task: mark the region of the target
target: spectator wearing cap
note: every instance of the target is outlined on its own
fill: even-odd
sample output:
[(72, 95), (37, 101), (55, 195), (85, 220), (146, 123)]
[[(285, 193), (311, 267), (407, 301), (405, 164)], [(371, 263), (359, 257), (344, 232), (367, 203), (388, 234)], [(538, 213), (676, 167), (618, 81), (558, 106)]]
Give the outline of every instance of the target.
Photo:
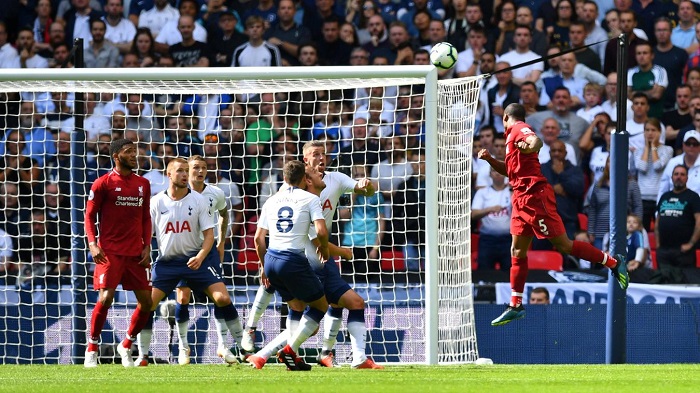
[(664, 170), (659, 183), (659, 188), (657, 196), (657, 203), (664, 193), (673, 189), (672, 176), (674, 168), (679, 165), (684, 165), (688, 170), (687, 187), (696, 192), (700, 192), (700, 159), (697, 158), (700, 154), (700, 131), (692, 130), (685, 133), (683, 137), (683, 144), (682, 149), (683, 153), (670, 159)]
[(218, 17), (218, 23), (219, 31), (211, 34), (208, 44), (208, 49), (210, 66), (219, 67), (229, 67), (232, 62), (232, 55), (235, 49), (247, 41), (247, 36), (235, 30), (238, 22), (237, 14), (232, 10), (225, 10), (220, 13)]

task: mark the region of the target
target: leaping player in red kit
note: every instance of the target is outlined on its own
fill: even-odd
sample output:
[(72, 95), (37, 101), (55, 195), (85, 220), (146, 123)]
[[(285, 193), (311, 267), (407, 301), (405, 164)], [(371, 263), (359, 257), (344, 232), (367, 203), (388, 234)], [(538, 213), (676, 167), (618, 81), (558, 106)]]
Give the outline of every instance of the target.
[(483, 149), (478, 152), (478, 157), (488, 162), (495, 170), (508, 178), (513, 190), (513, 206), (510, 230), (512, 235), (510, 280), (512, 291), (510, 304), (502, 314), (490, 323), (494, 326), (502, 325), (525, 316), (522, 300), (528, 270), (527, 253), (534, 236), (548, 239), (558, 251), (604, 265), (610, 269), (621, 288), (626, 289), (630, 280), (623, 255), (612, 256), (597, 249), (590, 244), (569, 239), (557, 210), (553, 189), (541, 172), (538, 153), (543, 143), (528, 124), (524, 122), (526, 111), (522, 105), (515, 103), (507, 106), (503, 115), (503, 122), (506, 140), (506, 156), (504, 162), (493, 158), (487, 150)]
[[(133, 290), (137, 300), (137, 306), (132, 316), (126, 338), (118, 345), (117, 349), (124, 367), (133, 367), (134, 363), (131, 354), (132, 342), (148, 320), (152, 303), (149, 276), (152, 228), (150, 212), (150, 185), (148, 180), (134, 173), (137, 167), (136, 146), (131, 140), (118, 139), (111, 142), (110, 154), (114, 162), (113, 170), (97, 179), (92, 185), (88, 199), (85, 217), (85, 226), (90, 252), (96, 265), (94, 273), (94, 289), (99, 291), (99, 297), (92, 314), (90, 334), (84, 362), (84, 367), (97, 367), (97, 353), (100, 335), (115, 294), (115, 289), (120, 283), (125, 290)], [(96, 221), (99, 213), (99, 241), (98, 243)]]

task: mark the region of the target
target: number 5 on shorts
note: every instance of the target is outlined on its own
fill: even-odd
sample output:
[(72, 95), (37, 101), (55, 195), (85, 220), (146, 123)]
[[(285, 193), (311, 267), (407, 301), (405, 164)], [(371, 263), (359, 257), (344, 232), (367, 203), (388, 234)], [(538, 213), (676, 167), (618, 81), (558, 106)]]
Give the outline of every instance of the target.
[(540, 219), (538, 222), (539, 227), (542, 234), (547, 235), (549, 235), (547, 226), (544, 222), (544, 219)]

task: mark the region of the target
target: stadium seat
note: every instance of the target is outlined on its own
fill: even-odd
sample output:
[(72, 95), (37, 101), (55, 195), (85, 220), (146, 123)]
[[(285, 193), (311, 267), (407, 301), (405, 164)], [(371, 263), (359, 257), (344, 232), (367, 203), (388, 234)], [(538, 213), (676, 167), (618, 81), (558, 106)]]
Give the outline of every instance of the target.
[(700, 250), (696, 250), (696, 267), (700, 268)]
[(563, 271), (563, 256), (559, 252), (553, 251), (548, 251), (530, 250), (528, 253), (528, 268), (534, 270), (550, 270)]
[(471, 251), (471, 262), (472, 270), (476, 270), (478, 267), (477, 260), (478, 256), (478, 252), (479, 234), (472, 233), (471, 236), (470, 253)]
[(402, 251), (394, 249), (390, 250), (382, 251), (381, 254), (380, 266), (382, 271), (388, 272), (405, 271), (406, 269), (405, 263), (405, 259)]
[(652, 231), (648, 232), (647, 231), (648, 237), (651, 251), (652, 250), (656, 250), (657, 247), (655, 246), (657, 245), (654, 232)]
[(654, 270), (658, 270), (657, 258), (656, 257), (656, 250), (651, 250), (651, 252), (652, 266)]
[(587, 231), (588, 227), (588, 219), (587, 215), (582, 213), (578, 213), (578, 218), (580, 230)]
[(236, 269), (239, 271), (245, 271), (251, 273), (256, 273), (259, 269), (259, 259), (255, 250), (248, 249), (239, 253), (239, 259), (236, 263)]

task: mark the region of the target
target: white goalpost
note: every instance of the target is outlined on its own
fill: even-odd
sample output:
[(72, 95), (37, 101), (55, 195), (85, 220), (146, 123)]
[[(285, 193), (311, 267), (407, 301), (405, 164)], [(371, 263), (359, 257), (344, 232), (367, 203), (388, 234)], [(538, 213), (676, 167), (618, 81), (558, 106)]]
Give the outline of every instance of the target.
[[(480, 88), (480, 77), (438, 81), (434, 66), (356, 67), (184, 68), (4, 70), (0, 74), (0, 124), (6, 128), (0, 144), (5, 172), (0, 179), (0, 243), (12, 246), (1, 248), (0, 296), (3, 300), (0, 342), (0, 363), (80, 363), (96, 297), (92, 287), (92, 266), (83, 233), (84, 205), (91, 182), (113, 167), (107, 152), (110, 140), (121, 136), (135, 141), (139, 149), (139, 174), (149, 179), (154, 193), (168, 185), (162, 169), (172, 157), (199, 154), (206, 158), (210, 174), (207, 182), (218, 185), (227, 194), (230, 222), (223, 267), (226, 283), (239, 313), (246, 318), (258, 287), (258, 264), (252, 241), (259, 208), (281, 182), (281, 167), (287, 159), (300, 159), (303, 142), (312, 139), (325, 140), (331, 170), (372, 178), (379, 189), (375, 198), (349, 196), (341, 200), (331, 241), (354, 250), (353, 261), (338, 261), (343, 277), (366, 301), (367, 354), (380, 363), (458, 364), (474, 362), (478, 357), (474, 317), (470, 246), (472, 145)], [(190, 343), (194, 363), (217, 363), (216, 344), (211, 304), (196, 294), (191, 307)], [(136, 299), (119, 288), (102, 335), (100, 361), (109, 362), (114, 347), (124, 336)], [(173, 337), (167, 318), (157, 315), (153, 328), (152, 359), (171, 360)], [(277, 297), (258, 325), (258, 340), (266, 342), (280, 332), (280, 303)], [(335, 348), (339, 363), (347, 363), (351, 348), (344, 323)], [(321, 332), (302, 346), (302, 354), (312, 357), (321, 346)]]

